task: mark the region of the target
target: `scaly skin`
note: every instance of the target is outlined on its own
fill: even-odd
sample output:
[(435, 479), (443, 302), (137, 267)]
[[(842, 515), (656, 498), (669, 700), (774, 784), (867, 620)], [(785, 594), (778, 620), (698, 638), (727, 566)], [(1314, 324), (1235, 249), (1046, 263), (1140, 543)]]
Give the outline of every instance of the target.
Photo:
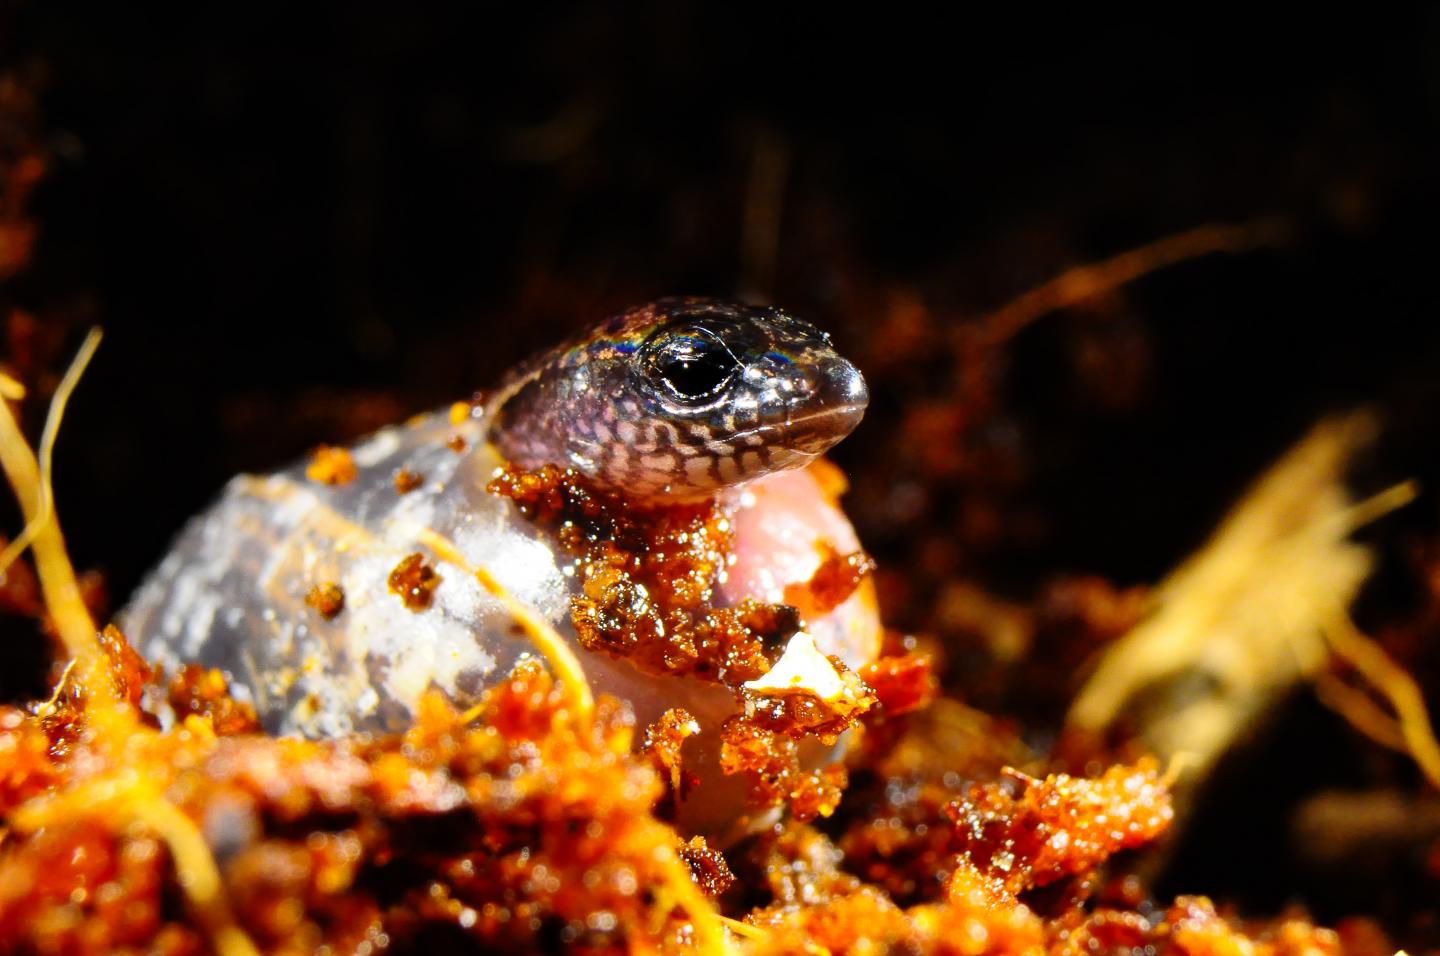
[(517, 372), (498, 392), (492, 438), (506, 458), (526, 468), (555, 463), (572, 467), (597, 483), (643, 499), (695, 500), (764, 475), (802, 466), (846, 436), (862, 417), (868, 397), (860, 372), (833, 350), (828, 334), (774, 309), (733, 305), (705, 299), (668, 299), (617, 315), (575, 342), (557, 348)]

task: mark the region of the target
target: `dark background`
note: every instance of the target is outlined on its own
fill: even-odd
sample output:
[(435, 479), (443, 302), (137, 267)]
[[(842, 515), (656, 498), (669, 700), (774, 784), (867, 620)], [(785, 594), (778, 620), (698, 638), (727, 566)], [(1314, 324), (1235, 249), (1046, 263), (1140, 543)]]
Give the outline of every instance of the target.
[[(921, 11), (750, 8), (678, 2), (554, 8), (189, 6), (178, 13), (34, 3), (5, 8), (4, 62), (43, 69), (41, 100), (52, 172), (32, 207), (44, 230), (34, 265), (4, 296), (75, 331), (96, 321), (108, 337), (74, 401), (57, 457), (59, 509), (78, 564), (105, 569), (118, 602), (182, 523), (235, 471), (260, 469), (482, 388), (519, 357), (622, 305), (675, 292), (769, 298), (829, 327), (872, 377), (873, 414), (836, 456), (856, 481), (850, 509), (866, 543), (890, 570), (886, 615), (894, 624), (947, 635), (935, 595), (959, 578), (1023, 600), (1057, 572), (1097, 573), (1120, 585), (1152, 582), (1192, 548), (1248, 480), (1322, 414), (1372, 400), (1389, 410), (1393, 434), (1363, 480), (1378, 485), (1435, 469), (1440, 126), (1440, 12), (1404, 5), (1365, 21), (1185, 10), (1166, 23), (1107, 17), (940, 21)], [(1100, 303), (1047, 318), (992, 357), (978, 386), (954, 359), (953, 332), (1058, 272), (1200, 224), (1284, 216), (1294, 238), (1282, 248), (1195, 260), (1142, 280)], [(1303, 876), (1237, 868), (1235, 854), (1281, 824), (1265, 815), (1176, 885), (1273, 908)], [(1322, 715), (1307, 714), (1284, 744), (1295, 761), (1330, 761)], [(1436, 508), (1427, 495), (1406, 525), (1428, 534)], [(1363, 893), (1321, 905), (1324, 916), (1368, 905)], [(992, 400), (972, 415), (965, 399), (976, 387)]]

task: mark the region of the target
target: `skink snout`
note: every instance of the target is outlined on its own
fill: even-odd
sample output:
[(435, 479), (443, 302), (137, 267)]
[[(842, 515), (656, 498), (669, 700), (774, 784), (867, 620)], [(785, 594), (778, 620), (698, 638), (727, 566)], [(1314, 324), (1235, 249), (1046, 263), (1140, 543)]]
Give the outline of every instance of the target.
[(818, 361), (808, 370), (806, 394), (792, 403), (787, 423), (786, 446), (808, 455), (819, 455), (848, 435), (861, 422), (869, 400), (868, 388), (860, 371), (850, 361), (833, 354)]

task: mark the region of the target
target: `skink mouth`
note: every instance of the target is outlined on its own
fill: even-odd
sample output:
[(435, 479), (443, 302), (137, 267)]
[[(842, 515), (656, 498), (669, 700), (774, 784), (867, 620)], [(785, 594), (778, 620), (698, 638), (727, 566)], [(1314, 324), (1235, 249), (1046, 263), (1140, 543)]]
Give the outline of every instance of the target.
[(809, 455), (821, 454), (848, 435), (860, 422), (868, 405), (868, 389), (862, 375), (854, 365), (843, 359), (835, 358), (825, 363), (814, 377), (811, 394), (787, 409), (783, 442), (787, 448)]
[(809, 455), (820, 455), (847, 436), (858, 424), (864, 414), (864, 406), (830, 409), (814, 413), (799, 420), (791, 420), (785, 447)]

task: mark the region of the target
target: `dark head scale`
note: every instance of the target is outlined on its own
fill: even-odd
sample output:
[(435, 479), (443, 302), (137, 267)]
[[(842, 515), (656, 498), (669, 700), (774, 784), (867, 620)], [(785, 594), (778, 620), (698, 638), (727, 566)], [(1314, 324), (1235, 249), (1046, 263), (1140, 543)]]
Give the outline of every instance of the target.
[(846, 436), (861, 419), (869, 397), (860, 371), (835, 352), (828, 334), (777, 309), (695, 298), (674, 298), (627, 311), (597, 326), (589, 335), (545, 354), (524, 367), (497, 395), (492, 437), (503, 455), (523, 468), (551, 464), (572, 467), (603, 486), (649, 498), (695, 499), (771, 472), (802, 466)]

